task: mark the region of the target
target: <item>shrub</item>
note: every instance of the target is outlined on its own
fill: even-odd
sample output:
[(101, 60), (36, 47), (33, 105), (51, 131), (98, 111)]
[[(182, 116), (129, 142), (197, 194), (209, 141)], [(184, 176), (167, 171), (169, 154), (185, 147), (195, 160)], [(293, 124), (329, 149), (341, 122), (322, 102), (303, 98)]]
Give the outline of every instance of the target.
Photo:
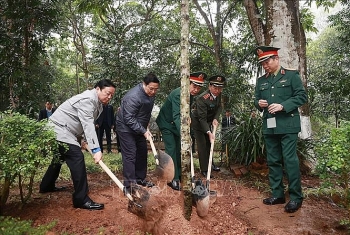
[(338, 185), (342, 186), (345, 191), (345, 196), (346, 204), (350, 209), (349, 187), (350, 177), (349, 173), (350, 169), (350, 122), (344, 122), (340, 128), (334, 128), (329, 131), (325, 130), (323, 136), (317, 143), (315, 147), (315, 151), (317, 155), (318, 161), (317, 167), (316, 169), (323, 179), (326, 179), (325, 183), (329, 185), (330, 183), (334, 185), (334, 182), (330, 182), (331, 179)]
[(54, 227), (56, 222), (52, 222), (47, 225), (42, 225), (38, 227), (32, 227), (31, 225), (31, 221), (21, 221), (21, 220), (10, 217), (4, 217), (0, 216), (0, 234), (13, 235), (23, 234), (30, 235), (42, 235), (47, 234), (48, 230)]
[(235, 163), (247, 165), (255, 161), (259, 158), (265, 158), (266, 156), (264, 148), (264, 142), (262, 134), (262, 118), (258, 115), (254, 116), (247, 112), (243, 112), (239, 114), (240, 120), (234, 127), (230, 128), (223, 138), (224, 141), (227, 141), (228, 147), (230, 153), (229, 158), (231, 163)]
[(0, 208), (3, 208), (8, 198), (11, 185), (17, 180), (22, 204), (26, 202), (30, 198), (35, 174), (42, 163), (50, 161), (57, 151), (57, 144), (53, 130), (49, 129), (46, 121), (38, 122), (18, 113), (5, 112), (0, 114), (0, 157)]

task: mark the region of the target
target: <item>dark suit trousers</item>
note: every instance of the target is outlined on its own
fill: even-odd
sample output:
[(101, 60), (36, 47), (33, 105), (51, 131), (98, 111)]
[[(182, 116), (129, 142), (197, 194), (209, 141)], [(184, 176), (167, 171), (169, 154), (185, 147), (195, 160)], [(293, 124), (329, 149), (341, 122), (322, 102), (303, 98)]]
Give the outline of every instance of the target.
[(136, 183), (134, 182), (139, 179), (143, 181), (146, 177), (147, 173), (147, 144), (146, 140), (144, 136), (132, 133), (122, 132), (118, 132), (120, 143), (122, 156), (123, 166), (124, 186), (129, 187), (131, 183)]
[[(92, 200), (88, 196), (88, 189), (86, 169), (84, 157), (80, 147), (75, 145), (69, 144), (59, 145), (60, 158), (65, 161), (70, 170), (72, 180), (73, 180), (74, 189), (73, 198), (73, 206), (80, 206), (86, 202)], [(49, 166), (49, 167), (42, 180), (40, 187), (41, 189), (51, 189), (54, 187), (56, 181), (62, 164), (54, 163)], [(47, 186), (52, 188), (42, 188)], [(65, 148), (64, 145), (67, 146), (68, 149)]]
[(103, 123), (97, 130), (97, 133), (100, 147), (102, 152), (103, 152), (103, 138), (104, 132), (106, 133), (107, 151), (110, 152), (111, 150), (111, 129), (107, 124)]

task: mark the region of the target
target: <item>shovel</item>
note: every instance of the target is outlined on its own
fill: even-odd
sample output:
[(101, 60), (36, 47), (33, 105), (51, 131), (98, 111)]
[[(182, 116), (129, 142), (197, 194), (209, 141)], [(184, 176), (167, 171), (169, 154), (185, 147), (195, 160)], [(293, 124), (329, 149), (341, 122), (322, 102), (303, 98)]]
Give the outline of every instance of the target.
[(207, 215), (209, 207), (206, 206), (207, 202), (209, 199), (207, 190), (201, 179), (195, 180), (194, 167), (193, 157), (192, 150), (191, 151), (191, 172), (192, 192), (192, 200), (197, 209), (196, 209), (198, 216), (203, 217)]
[[(144, 199), (148, 200), (149, 199), (149, 195), (148, 191), (143, 189), (140, 187), (136, 186), (131, 188), (131, 192), (134, 196), (136, 200), (141, 198), (144, 200), (138, 200), (138, 202), (136, 202), (129, 192), (125, 191), (125, 195), (129, 200), (129, 209), (131, 206), (138, 208), (137, 210), (137, 214), (139, 213), (138, 211), (140, 210), (144, 211), (145, 210), (144, 205), (148, 203)], [(98, 163), (103, 169), (117, 185), (123, 192), (124, 194), (124, 186), (121, 182), (112, 172), (103, 162), (101, 159)], [(93, 155), (90, 148), (86, 145), (83, 147), (88, 150), (91, 155)]]
[(175, 172), (174, 168), (174, 164), (172, 159), (169, 155), (164, 152), (160, 150), (157, 152), (153, 140), (154, 139), (150, 136), (148, 139), (154, 156), (156, 160), (156, 165), (155, 174), (159, 177), (167, 182), (169, 182), (173, 180)]
[[(197, 210), (197, 214), (201, 217), (205, 217), (208, 213), (210, 205), (215, 202), (216, 198), (216, 192), (209, 189), (211, 171), (213, 155), (215, 139), (211, 142), (211, 143), (209, 159), (207, 175), (206, 184), (204, 187), (202, 182), (197, 182), (201, 184), (201, 186), (197, 189), (201, 189), (196, 191), (201, 191), (203, 186), (204, 188), (205, 193), (202, 192), (202, 196), (200, 197), (196, 200)], [(216, 127), (216, 124), (213, 128), (213, 134), (215, 138), (217, 125)], [(210, 199), (212, 199), (212, 203), (211, 204)], [(197, 184), (196, 182), (196, 186), (197, 188)]]

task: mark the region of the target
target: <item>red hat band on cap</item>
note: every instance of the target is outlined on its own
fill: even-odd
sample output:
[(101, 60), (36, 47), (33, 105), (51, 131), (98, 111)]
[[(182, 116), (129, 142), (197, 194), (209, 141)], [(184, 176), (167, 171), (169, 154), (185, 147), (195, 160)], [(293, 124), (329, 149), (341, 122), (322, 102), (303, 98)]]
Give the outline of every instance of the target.
[(199, 77), (196, 77), (190, 76), (190, 81), (195, 82), (204, 83), (204, 78), (201, 74)]
[(258, 49), (257, 52), (259, 60), (265, 58), (272, 56), (278, 56), (278, 52), (276, 50), (272, 51), (268, 51), (264, 52), (260, 49)]

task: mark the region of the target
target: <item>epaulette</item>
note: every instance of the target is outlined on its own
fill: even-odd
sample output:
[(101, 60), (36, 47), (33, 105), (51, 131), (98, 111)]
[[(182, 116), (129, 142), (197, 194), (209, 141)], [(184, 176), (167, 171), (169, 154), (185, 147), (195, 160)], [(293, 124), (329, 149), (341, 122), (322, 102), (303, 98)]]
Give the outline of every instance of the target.
[(285, 68), (283, 69), (293, 71), (297, 70), (298, 69), (290, 68)]
[(208, 99), (210, 96), (210, 94), (208, 93), (204, 95), (203, 96), (204, 99)]

